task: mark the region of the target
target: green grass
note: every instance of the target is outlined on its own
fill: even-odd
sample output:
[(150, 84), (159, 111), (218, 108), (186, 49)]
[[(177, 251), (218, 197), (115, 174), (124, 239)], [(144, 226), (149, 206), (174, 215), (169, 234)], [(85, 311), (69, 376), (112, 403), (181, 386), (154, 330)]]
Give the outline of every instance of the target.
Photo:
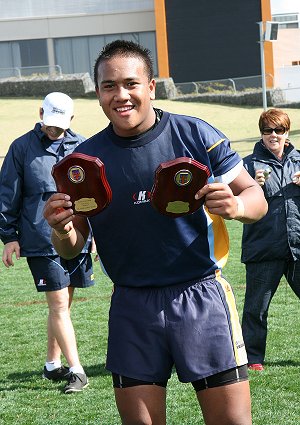
[[(0, 265), (0, 425), (116, 425), (120, 423), (114, 401), (110, 375), (105, 369), (108, 309), (112, 286), (110, 281), (101, 273), (99, 263), (95, 263), (96, 285), (92, 288), (75, 292), (72, 316), (77, 338), (80, 357), (90, 379), (90, 386), (82, 394), (66, 395), (61, 392), (63, 385), (42, 380), (41, 375), (45, 359), (47, 307), (44, 294), (37, 294), (25, 259), (20, 259), (9, 271)], [(300, 388), (298, 378), (300, 363), (298, 349), (300, 326), (299, 302), (283, 279), (271, 305), (269, 315), (269, 328), (266, 358), (266, 370), (262, 373), (250, 372), (253, 418), (253, 425), (297, 425), (300, 421)], [(182, 113), (201, 117), (219, 128), (233, 141), (232, 145), (242, 156), (251, 151), (258, 137), (257, 122), (262, 108), (242, 108), (218, 105), (164, 101), (155, 101), (156, 106), (177, 113)], [(29, 130), (38, 119), (38, 109), (41, 103), (40, 99), (0, 99), (0, 155), (5, 155), (9, 145), (14, 138)], [(168, 425), (204, 425), (191, 385), (179, 383), (174, 373), (168, 385), (167, 408)], [(240, 242), (242, 225), (237, 221), (227, 222), (231, 243), (231, 254), (224, 273), (234, 288), (239, 312), (241, 314), (245, 287), (245, 276), (244, 267), (240, 262)], [(86, 136), (90, 136), (105, 126), (107, 121), (99, 107), (96, 99), (75, 99), (75, 116), (73, 129)], [(291, 140), (299, 147), (300, 143), (299, 109), (287, 110), (292, 122)]]

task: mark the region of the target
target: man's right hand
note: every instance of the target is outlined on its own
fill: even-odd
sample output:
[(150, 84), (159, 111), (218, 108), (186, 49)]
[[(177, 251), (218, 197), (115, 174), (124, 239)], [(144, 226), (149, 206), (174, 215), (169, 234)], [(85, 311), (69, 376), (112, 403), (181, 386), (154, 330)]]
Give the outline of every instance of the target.
[(74, 216), (72, 207), (71, 209), (72, 204), (70, 200), (70, 196), (65, 194), (60, 193), (56, 193), (51, 196), (46, 203), (44, 209), (44, 217), (50, 226), (58, 232), (63, 233), (70, 231), (73, 227), (72, 221)]
[(46, 203), (44, 209), (44, 217), (48, 223), (53, 229), (51, 240), (54, 247), (61, 257), (67, 259), (71, 259), (78, 255), (83, 249), (89, 234), (90, 228), (86, 217), (75, 215), (71, 205), (70, 196), (62, 193), (56, 193), (51, 196)]
[(9, 242), (4, 245), (2, 259), (4, 265), (8, 268), (11, 266), (14, 266), (14, 263), (12, 258), (14, 253), (17, 260), (19, 260), (20, 256), (20, 246), (18, 241), (11, 241), (13, 242)]

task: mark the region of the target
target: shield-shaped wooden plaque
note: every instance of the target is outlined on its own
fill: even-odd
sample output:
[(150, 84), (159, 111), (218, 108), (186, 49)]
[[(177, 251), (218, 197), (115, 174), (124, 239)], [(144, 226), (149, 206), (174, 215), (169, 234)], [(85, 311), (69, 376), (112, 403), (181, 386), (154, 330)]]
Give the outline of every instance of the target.
[(86, 216), (92, 216), (97, 214), (107, 207), (111, 201), (112, 197), (112, 192), (106, 177), (104, 165), (100, 159), (96, 157), (80, 153), (74, 152), (63, 159), (53, 166), (52, 172), (57, 188), (57, 192), (68, 194), (71, 199), (73, 209), (75, 214)]
[(151, 203), (160, 213), (174, 218), (193, 213), (203, 205), (204, 201), (204, 197), (196, 201), (195, 195), (207, 182), (210, 172), (207, 166), (191, 158), (185, 157), (181, 157), (160, 164), (155, 173), (155, 181), (151, 191)]

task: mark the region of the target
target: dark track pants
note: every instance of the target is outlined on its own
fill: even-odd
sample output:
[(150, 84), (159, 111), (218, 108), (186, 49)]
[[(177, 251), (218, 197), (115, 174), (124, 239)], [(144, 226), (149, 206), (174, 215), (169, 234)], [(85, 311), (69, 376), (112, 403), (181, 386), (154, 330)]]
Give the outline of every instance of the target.
[(244, 307), (242, 321), (242, 330), (249, 363), (263, 363), (265, 357), (267, 334), (267, 326), (268, 310), (272, 299), (277, 289), (282, 276), (285, 276), (288, 283), (296, 295), (300, 298), (300, 261), (284, 260), (275, 260), (266, 262), (250, 263), (246, 264), (246, 289)]

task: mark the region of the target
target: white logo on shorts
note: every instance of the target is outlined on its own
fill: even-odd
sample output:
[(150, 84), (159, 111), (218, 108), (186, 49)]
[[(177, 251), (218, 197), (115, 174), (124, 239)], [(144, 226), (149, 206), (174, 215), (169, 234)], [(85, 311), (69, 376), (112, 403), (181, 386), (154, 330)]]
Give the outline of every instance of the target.
[(46, 280), (44, 279), (40, 279), (38, 285), (36, 286), (46, 286)]

